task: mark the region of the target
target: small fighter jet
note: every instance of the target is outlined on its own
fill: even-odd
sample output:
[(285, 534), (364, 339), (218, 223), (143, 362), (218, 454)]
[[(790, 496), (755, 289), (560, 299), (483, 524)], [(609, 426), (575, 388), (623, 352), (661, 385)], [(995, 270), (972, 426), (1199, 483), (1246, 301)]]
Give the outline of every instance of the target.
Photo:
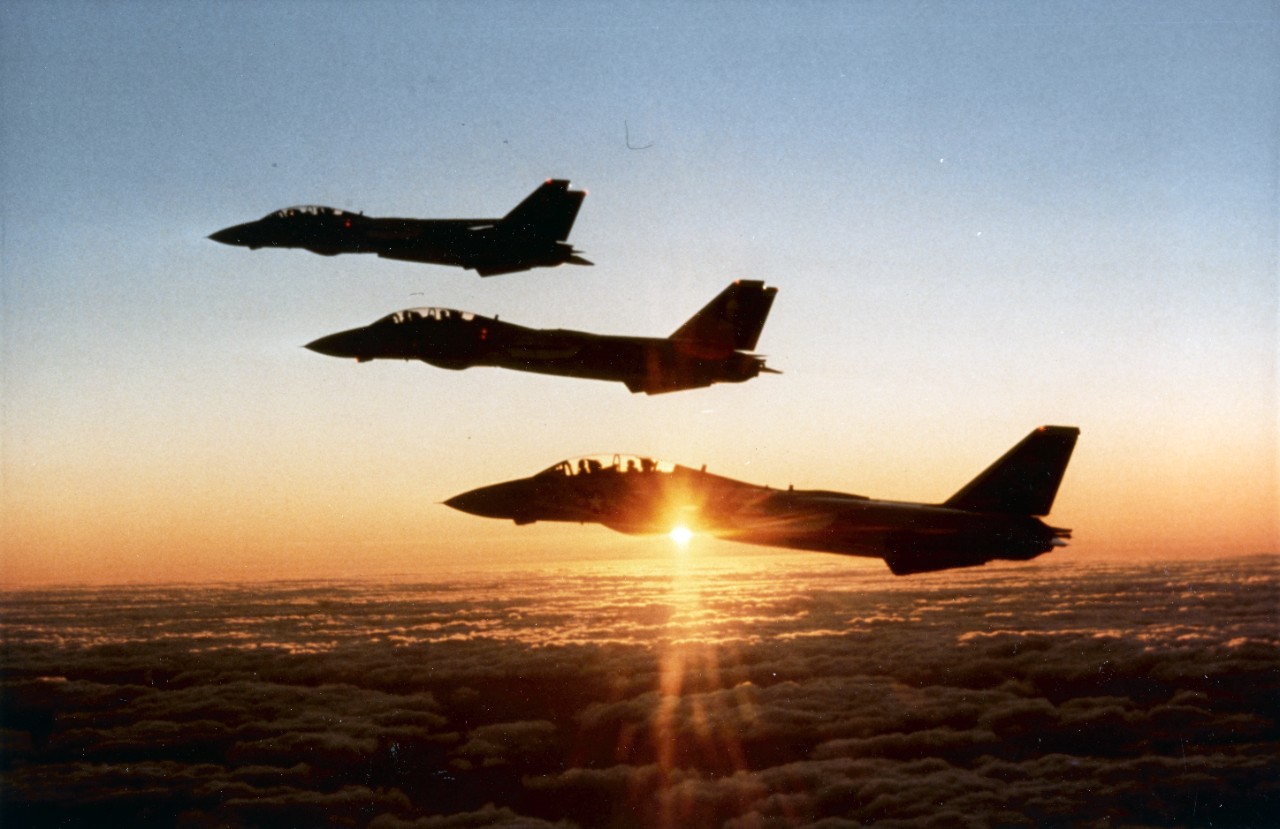
[(311, 342), (305, 347), (322, 354), (365, 361), (376, 359), (418, 359), (438, 367), (457, 370), (477, 366), (495, 366), (522, 371), (621, 382), (633, 392), (655, 394), (704, 387), (723, 382), (742, 382), (764, 373), (780, 373), (766, 367), (762, 356), (752, 354), (777, 290), (759, 281), (735, 281), (667, 338), (613, 336), (561, 329), (533, 329), (466, 312), (443, 308), (413, 308), (391, 314), (366, 327), (336, 333)]
[(592, 522), (630, 534), (698, 533), (749, 544), (869, 557), (881, 557), (896, 576), (981, 565), (993, 560), (1026, 561), (1065, 544), (1072, 531), (1047, 525), (1038, 518), (1049, 512), (1080, 431), (1075, 427), (1043, 426), (1034, 431), (945, 502), (932, 504), (876, 500), (864, 496), (817, 490), (771, 489), (648, 458), (623, 455), (587, 457), (561, 462), (533, 476), (475, 489), (446, 500), (445, 505), (474, 515), (513, 520), (517, 525), (543, 521)]
[(327, 257), (342, 253), (373, 253), (383, 258), (455, 266), (476, 271), (482, 277), (566, 264), (592, 265), (566, 242), (586, 192), (570, 190), (568, 180), (550, 179), (501, 219), (431, 219), (377, 218), (325, 206), (301, 206), (282, 209), (254, 222), (228, 227), (207, 237), (221, 243), (257, 249), (264, 247), (302, 248)]

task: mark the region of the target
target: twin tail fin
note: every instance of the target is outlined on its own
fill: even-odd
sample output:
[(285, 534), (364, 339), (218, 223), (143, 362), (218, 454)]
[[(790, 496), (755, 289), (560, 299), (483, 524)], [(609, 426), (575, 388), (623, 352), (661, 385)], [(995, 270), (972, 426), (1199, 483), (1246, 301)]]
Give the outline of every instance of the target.
[(549, 241), (563, 241), (568, 238), (586, 193), (581, 190), (569, 190), (569, 180), (549, 179), (500, 220), (499, 224), (504, 230)]
[(727, 351), (750, 351), (754, 350), (776, 295), (777, 287), (766, 287), (762, 281), (738, 280), (731, 284), (672, 334), (669, 339)]
[(960, 510), (1030, 516), (1043, 516), (1049, 514), (1079, 434), (1079, 428), (1062, 426), (1042, 426), (1035, 430), (946, 501), (943, 506)]

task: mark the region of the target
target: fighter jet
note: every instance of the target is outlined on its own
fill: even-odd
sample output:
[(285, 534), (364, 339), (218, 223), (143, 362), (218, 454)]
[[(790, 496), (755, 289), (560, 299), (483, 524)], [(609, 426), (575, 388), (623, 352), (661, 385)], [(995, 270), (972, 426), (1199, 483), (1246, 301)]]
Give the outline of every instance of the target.
[(904, 575), (981, 565), (993, 560), (1026, 561), (1065, 544), (1072, 531), (1044, 524), (1038, 517), (1048, 515), (1079, 433), (1077, 427), (1043, 426), (1034, 431), (946, 501), (936, 504), (875, 500), (864, 496), (819, 490), (775, 489), (743, 482), (686, 467), (628, 455), (599, 456), (563, 461), (533, 476), (472, 490), (445, 501), (446, 505), (477, 516), (510, 519), (519, 525), (542, 521), (592, 522), (630, 534), (699, 533), (743, 543), (884, 559), (893, 574)]
[(780, 373), (766, 367), (762, 356), (752, 354), (777, 290), (759, 281), (735, 281), (667, 338), (612, 336), (562, 329), (534, 329), (467, 312), (444, 308), (413, 308), (393, 313), (365, 327), (333, 334), (311, 342), (305, 347), (322, 354), (365, 361), (376, 359), (417, 359), (439, 367), (458, 370), (476, 366), (493, 366), (538, 373), (623, 382), (632, 393), (656, 394), (752, 379), (762, 372)]
[(502, 219), (431, 219), (376, 218), (325, 206), (301, 206), (282, 209), (253, 222), (229, 227), (209, 235), (213, 241), (256, 249), (264, 247), (302, 248), (328, 257), (341, 253), (374, 253), (383, 258), (456, 266), (473, 270), (483, 277), (563, 264), (592, 265), (566, 241), (586, 192), (570, 190), (568, 180), (549, 179)]

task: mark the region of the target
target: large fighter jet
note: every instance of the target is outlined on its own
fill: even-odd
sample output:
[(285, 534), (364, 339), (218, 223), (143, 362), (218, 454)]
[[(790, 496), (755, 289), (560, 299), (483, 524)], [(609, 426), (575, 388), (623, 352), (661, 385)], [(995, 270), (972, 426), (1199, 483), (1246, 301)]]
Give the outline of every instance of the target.
[(546, 521), (593, 522), (627, 534), (695, 532), (744, 543), (885, 559), (893, 574), (902, 575), (981, 565), (993, 560), (1026, 561), (1065, 544), (1071, 530), (1049, 526), (1036, 517), (1048, 515), (1080, 430), (1071, 426), (1039, 427), (945, 502), (934, 504), (874, 500), (864, 496), (817, 490), (772, 489), (646, 458), (618, 455), (563, 461), (531, 477), (479, 488), (448, 499), (447, 506), (479, 516), (510, 519), (519, 524)]
[(503, 218), (475, 219), (423, 219), (377, 218), (324, 206), (304, 206), (281, 209), (259, 220), (222, 229), (208, 236), (213, 241), (256, 249), (263, 247), (303, 248), (326, 257), (342, 253), (374, 253), (383, 258), (457, 266), (477, 271), (481, 277), (565, 264), (592, 265), (566, 242), (586, 192), (570, 190), (568, 180), (548, 180)]
[(533, 329), (474, 314), (445, 308), (415, 308), (394, 313), (366, 327), (336, 333), (311, 342), (305, 347), (322, 354), (365, 361), (376, 359), (416, 359), (447, 369), (492, 366), (539, 373), (622, 382), (633, 392), (654, 394), (703, 387), (722, 382), (741, 382), (774, 370), (766, 367), (762, 356), (747, 353), (754, 349), (777, 290), (759, 281), (735, 281), (668, 338), (613, 336), (561, 329)]

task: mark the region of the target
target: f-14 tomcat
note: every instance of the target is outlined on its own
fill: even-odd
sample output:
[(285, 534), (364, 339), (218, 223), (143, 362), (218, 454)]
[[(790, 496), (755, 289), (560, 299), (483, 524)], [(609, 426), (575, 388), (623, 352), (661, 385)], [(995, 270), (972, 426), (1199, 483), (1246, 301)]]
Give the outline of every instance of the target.
[(932, 504), (876, 500), (864, 496), (817, 490), (773, 489), (642, 457), (619, 455), (563, 461), (531, 477), (479, 488), (448, 499), (447, 506), (479, 516), (510, 519), (519, 525), (542, 521), (591, 522), (631, 534), (662, 534), (682, 530), (752, 544), (884, 559), (893, 574), (903, 575), (981, 565), (994, 560), (1026, 561), (1067, 543), (1071, 530), (1049, 526), (1038, 518), (1048, 514), (1080, 431), (1072, 426), (1040, 426), (945, 502)]
[(254, 249), (265, 247), (302, 248), (327, 257), (341, 253), (372, 253), (388, 259), (456, 266), (477, 271), (483, 277), (563, 264), (592, 265), (566, 242), (586, 192), (570, 190), (568, 180), (549, 179), (503, 218), (465, 219), (429, 219), (377, 218), (339, 209), (315, 205), (284, 208), (256, 221), (226, 228), (208, 236), (214, 241)]
[(321, 354), (365, 361), (376, 359), (416, 359), (447, 369), (492, 366), (538, 373), (623, 382), (631, 392), (655, 394), (748, 380), (763, 372), (775, 373), (754, 350), (777, 290), (759, 281), (735, 281), (667, 338), (612, 336), (562, 329), (534, 329), (475, 314), (444, 308), (415, 308), (394, 313), (366, 327), (336, 333), (309, 343), (306, 347)]

